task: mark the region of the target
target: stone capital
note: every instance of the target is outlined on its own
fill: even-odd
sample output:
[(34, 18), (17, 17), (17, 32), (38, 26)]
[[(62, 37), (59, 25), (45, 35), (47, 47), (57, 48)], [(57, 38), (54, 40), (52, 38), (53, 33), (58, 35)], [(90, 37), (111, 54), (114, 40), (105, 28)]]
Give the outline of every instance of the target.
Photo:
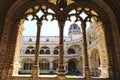
[(37, 26), (40, 27), (42, 26), (42, 22), (37, 22)]

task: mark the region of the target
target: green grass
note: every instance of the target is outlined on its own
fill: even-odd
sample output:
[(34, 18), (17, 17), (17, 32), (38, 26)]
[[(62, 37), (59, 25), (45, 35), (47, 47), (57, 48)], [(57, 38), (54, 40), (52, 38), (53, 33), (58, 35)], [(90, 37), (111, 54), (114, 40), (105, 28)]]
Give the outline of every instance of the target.
[[(41, 73), (39, 76), (40, 77), (56, 77), (58, 75), (54, 74)], [(78, 76), (70, 74), (68, 74), (67, 73), (66, 78), (78, 78)], [(17, 76), (31, 76), (31, 74), (20, 74)]]

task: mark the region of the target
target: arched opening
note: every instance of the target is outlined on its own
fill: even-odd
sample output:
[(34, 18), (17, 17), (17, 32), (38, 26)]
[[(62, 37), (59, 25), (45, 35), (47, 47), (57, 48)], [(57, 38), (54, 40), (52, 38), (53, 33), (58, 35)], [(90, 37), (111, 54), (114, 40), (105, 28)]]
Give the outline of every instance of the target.
[(100, 58), (99, 53), (97, 49), (93, 49), (91, 52), (90, 59), (89, 58), (90, 62), (89, 65), (90, 63), (90, 67), (91, 75), (94, 77), (100, 77), (101, 75), (101, 73), (99, 69), (100, 65)]
[(21, 64), (21, 68), (19, 70), (19, 75), (26, 74), (31, 74), (32, 64), (33, 66), (33, 60), (29, 58), (27, 59), (22, 59)]
[(58, 60), (54, 60), (53, 63), (53, 73), (57, 73), (58, 65)]
[[(33, 46), (29, 46), (28, 48), (27, 45), (25, 46), (25, 45), (22, 45), (21, 54), (34, 54), (35, 51)], [(24, 42), (22, 44), (24, 44)], [(23, 48), (24, 47), (24, 48)], [(25, 47), (26, 47), (26, 48)], [(25, 52), (24, 52), (25, 51)]]
[(71, 48), (68, 49), (68, 54), (75, 54), (75, 50)]
[(47, 61), (42, 60), (42, 61), (39, 62), (39, 67), (41, 75), (43, 73), (49, 73), (50, 65), (51, 64)]
[[(100, 53), (102, 53), (104, 51), (105, 55), (104, 54), (102, 56), (107, 56), (107, 50), (106, 47), (104, 47), (108, 43), (105, 43), (105, 41), (104, 41), (106, 36), (102, 35), (102, 32), (104, 34), (104, 31), (103, 28), (100, 28), (103, 31), (99, 32), (99, 34), (98, 37), (100, 37), (102, 35), (102, 38), (99, 39), (99, 41), (101, 41), (100, 43), (100, 46), (102, 46), (102, 48), (100, 48), (101, 49)], [(104, 74), (103, 76), (106, 78), (109, 77), (109, 71), (107, 71), (107, 68), (105, 68), (103, 70), (100, 71)], [(74, 6), (75, 10), (77, 10), (77, 12), (76, 13), (78, 13), (79, 12), (79, 10), (82, 10), (83, 9), (83, 11), (90, 12), (92, 13), (92, 11), (89, 11), (90, 9), (85, 9), (85, 8), (83, 8), (81, 9), (82, 8), (77, 6), (78, 8), (77, 8)], [(101, 60), (101, 64), (104, 65), (108, 64), (109, 61), (107, 60), (108, 57), (105, 57), (104, 59)], [(100, 26), (100, 27), (104, 27), (102, 26), (103, 24), (100, 24), (98, 23), (98, 26)], [(14, 38), (13, 37), (11, 41), (14, 41)], [(60, 53), (61, 53), (61, 47), (60, 47)], [(14, 50), (13, 53), (17, 53)], [(83, 59), (83, 61), (86, 61), (86, 60), (84, 60), (84, 59), (87, 59), (85, 58)], [(96, 15), (96, 13), (94, 14), (94, 10), (93, 13), (94, 15)], [(15, 33), (14, 31), (12, 34)], [(74, 15), (74, 14), (71, 14), (71, 15)], [(104, 17), (104, 16), (101, 16), (101, 17)], [(88, 21), (91, 21), (88, 19)], [(104, 39), (101, 41), (101, 39)], [(105, 74), (104, 71), (106, 71)], [(31, 41), (30, 39), (29, 42)], [(45, 8), (44, 6), (43, 8)], [(62, 44), (60, 46), (62, 46)], [(68, 10), (65, 10), (68, 11)], [(72, 28), (75, 29), (75, 28)], [(63, 12), (65, 12), (63, 11)], [(82, 15), (82, 13), (81, 14)], [(10, 63), (11, 64), (11, 62)], [(80, 5), (79, 5), (80, 6)], [(85, 7), (85, 6), (84, 6)], [(70, 8), (71, 9), (71, 8)], [(76, 14), (77, 15), (77, 14)], [(84, 18), (84, 17), (83, 17)], [(79, 18), (78, 18), (79, 19)], [(94, 18), (93, 18), (94, 19)], [(96, 20), (96, 19), (95, 20)], [(109, 21), (108, 22), (109, 22)], [(15, 30), (16, 31), (16, 30)], [(83, 32), (83, 31), (82, 32)], [(17, 35), (17, 34), (16, 34)], [(100, 35), (101, 34), (101, 35)], [(108, 35), (109, 36), (109, 35)], [(17, 40), (17, 39), (16, 39)], [(45, 40), (46, 40), (46, 39)], [(32, 40), (33, 41), (33, 40)], [(66, 41), (66, 40), (65, 40)], [(84, 41), (84, 40), (83, 40)], [(62, 41), (61, 41), (62, 42)], [(109, 50), (109, 49), (108, 49)], [(61, 59), (61, 58), (60, 58)], [(10, 59), (11, 60), (11, 59)], [(37, 60), (37, 59), (36, 59)], [(13, 60), (12, 60), (13, 61)], [(86, 65), (85, 65), (86, 66)], [(88, 66), (88, 65), (87, 65)], [(60, 67), (59, 67), (60, 68)], [(63, 68), (63, 67), (62, 67)], [(102, 68), (101, 68), (102, 69)], [(86, 75), (85, 76), (86, 76)]]
[[(67, 20), (71, 20), (71, 17), (75, 17), (73, 21), (76, 21), (76, 23), (74, 23), (70, 26), (69, 31), (69, 36), (65, 38), (65, 37), (64, 35), (65, 40), (64, 44), (65, 43), (69, 45), (64, 45), (66, 46), (70, 46), (68, 43), (68, 42), (73, 44), (75, 46), (72, 46), (68, 49), (68, 54), (73, 54), (78, 53), (77, 55), (79, 56), (79, 55), (83, 54), (84, 60), (83, 59), (84, 63), (83, 65), (85, 69), (83, 71), (83, 76), (84, 76), (88, 75), (85, 73), (87, 69), (88, 73), (90, 72), (88, 61), (88, 58), (87, 58), (89, 49), (86, 47), (90, 47), (85, 43), (87, 43), (86, 36), (88, 31), (92, 29), (89, 28), (93, 27), (102, 26), (102, 23), (101, 25), (97, 25), (99, 24), (97, 21), (101, 20), (97, 17), (99, 16), (95, 11), (90, 9), (91, 8), (83, 7), (76, 7), (78, 8), (72, 10), (67, 14), (70, 16), (66, 17), (69, 19)], [(37, 53), (39, 50), (40, 49), (40, 55), (41, 54), (49, 54), (51, 53), (50, 48), (45, 46), (40, 48), (39, 47), (39, 46), (43, 44), (43, 42), (46, 42), (46, 39), (49, 39), (49, 42), (47, 40), (47, 43), (55, 43), (56, 42), (55, 46), (56, 45), (58, 45), (59, 39), (59, 36), (55, 37), (56, 36), (51, 37), (47, 36), (47, 37), (41, 35), (40, 30), (42, 32), (44, 26), (43, 27), (44, 21), (40, 21), (42, 22), (38, 22), (37, 23), (37, 27), (39, 28), (37, 32), (36, 41), (37, 45), (36, 43), (36, 52), (35, 56), (36, 64), (34, 65), (37, 65), (37, 58), (39, 57)], [(44, 10), (48, 9), (48, 13), (50, 9), (50, 14), (45, 15), (43, 19), (45, 19), (45, 21), (49, 21), (53, 19), (54, 20), (55, 15), (54, 17), (55, 11), (54, 13), (51, 9), (47, 8), (49, 9), (46, 8), (48, 6), (42, 6), (43, 10), (43, 11), (38, 9), (39, 11), (34, 14), (38, 16), (38, 17), (37, 17), (32, 14), (28, 14), (33, 16), (33, 18), (29, 18), (34, 20), (34, 19), (38, 18), (38, 21), (39, 21), (39, 17), (41, 19), (41, 15), (40, 17), (39, 14), (43, 14), (45, 13)], [(59, 69), (58, 71), (59, 73), (60, 68), (65, 69), (62, 67), (60, 67), (60, 65), (64, 66), (63, 59), (64, 50), (63, 46), (60, 45), (63, 44), (63, 40), (61, 40), (60, 43), (59, 47), (60, 46), (61, 47), (60, 50), (61, 54), (59, 56), (60, 62), (58, 63), (63, 63), (57, 66), (59, 66), (58, 69)], [(61, 39), (64, 37), (62, 37), (61, 36), (63, 36), (63, 31), (61, 28), (59, 29), (62, 30), (62, 33), (61, 31), (60, 35)], [(80, 45), (82, 45), (83, 50), (79, 51), (77, 50), (81, 47), (79, 46)], [(61, 23), (62, 25), (64, 28), (63, 23), (60, 22), (60, 24), (58, 21), (59, 26), (61, 26)], [(39, 6), (35, 6), (35, 8), (39, 8)], [(97, 36), (101, 35), (102, 34), (98, 34)], [(76, 44), (77, 41), (77, 44), (80, 44), (78, 45), (76, 45)], [(69, 63), (72, 64), (73, 64), (73, 62)], [(29, 13), (28, 11), (26, 14), (26, 16), (28, 12)], [(102, 43), (97, 44), (99, 45)], [(47, 30), (46, 28), (45, 31)], [(38, 33), (39, 31), (39, 35)], [(39, 43), (40, 45), (38, 45)], [(72, 56), (74, 55), (70, 55)], [(41, 64), (43, 64), (42, 62)], [(43, 71), (42, 69), (41, 71)], [(77, 13), (79, 14), (76, 14)], [(51, 16), (48, 16), (49, 15)], [(51, 18), (48, 18), (49, 17)], [(40, 37), (41, 36), (41, 39)], [(32, 40), (33, 42), (33, 39)], [(77, 59), (77, 56), (76, 57)], [(90, 77), (90, 74), (89, 75)]]
[(75, 59), (70, 59), (68, 62), (68, 66), (67, 71), (68, 69), (67, 74), (70, 75), (75, 75), (80, 76), (81, 75), (80, 70), (79, 63), (78, 65), (79, 62)]
[(46, 50), (46, 54), (50, 54), (50, 50)]
[[(64, 36), (65, 44), (67, 44), (69, 45), (64, 45), (65, 46), (71, 46), (68, 43), (72, 43), (74, 45), (72, 46), (68, 49), (68, 54), (73, 54), (77, 53), (79, 53), (75, 55), (79, 55), (78, 56), (82, 54), (83, 54), (84, 60), (83, 59), (84, 63), (83, 65), (85, 69), (83, 71), (83, 76), (86, 76), (85, 70), (88, 70), (88, 74), (90, 70), (88, 66), (89, 66), (88, 62), (88, 58), (87, 58), (89, 49), (86, 47), (90, 47), (86, 44), (87, 42), (86, 38), (87, 32), (91, 30), (91, 27), (95, 27), (102, 26), (102, 24), (100, 25), (97, 21), (101, 20), (98, 18), (99, 16), (95, 11), (90, 9), (91, 8), (83, 7), (77, 7), (77, 8), (72, 10), (67, 14), (70, 16), (66, 17), (69, 19), (67, 20), (72, 20), (77, 22), (72, 24), (71, 25), (68, 32), (69, 32), (69, 36), (67, 37)], [(37, 43), (36, 45), (36, 50), (38, 50), (35, 52), (39, 51), (38, 47), (44, 43), (42, 42), (46, 42), (46, 38), (47, 39), (49, 39), (49, 41), (47, 41), (47, 43), (54, 43), (56, 42), (55, 46), (56, 45), (58, 45), (59, 39), (59, 37), (60, 36), (55, 37), (56, 36), (51, 37), (47, 36), (47, 37), (41, 35), (40, 30), (42, 33), (43, 31), (44, 26), (43, 26), (45, 22), (43, 21), (42, 20), (39, 24), (37, 21), (37, 27), (39, 27), (38, 32), (37, 30), (36, 43)], [(46, 10), (47, 9), (50, 14), (45, 15), (43, 19), (45, 19), (45, 21), (49, 21), (53, 19), (54, 20), (55, 15), (54, 17), (55, 12), (48, 8), (49, 9), (45, 8), (48, 6), (42, 6), (43, 10)], [(50, 54), (52, 52), (49, 47), (48, 47), (45, 46), (40, 48), (40, 54)], [(62, 51), (60, 55), (59, 56), (61, 62), (62, 60), (62, 66), (64, 66), (63, 59), (61, 59), (65, 57), (63, 57), (64, 51), (64, 49), (62, 45), (60, 49), (60, 51)], [(38, 17), (38, 21), (40, 17), (41, 18), (42, 17), (38, 14), (42, 14), (42, 16), (45, 12), (41, 10), (37, 9), (40, 11), (36, 12), (36, 14)], [(38, 57), (35, 57), (36, 63), (37, 66), (37, 58), (39, 57), (38, 54), (34, 54)], [(58, 22), (59, 26), (61, 26), (61, 24), (64, 28), (63, 23), (61, 23)], [(34, 17), (29, 19), (36, 19), (34, 15), (30, 14), (28, 14), (33, 16)], [(81, 45), (82, 45), (83, 50), (80, 51), (80, 46), (78, 46)], [(63, 40), (61, 40), (59, 46), (62, 44), (63, 44)], [(63, 33), (63, 30), (60, 34), (61, 37)], [(39, 6), (35, 6), (35, 8), (39, 8)], [(102, 34), (97, 34), (99, 35), (95, 35), (93, 36), (98, 36)], [(74, 19), (72, 18), (70, 17), (74, 17)], [(94, 38), (92, 35), (92, 39)], [(60, 39), (64, 38), (62, 37), (60, 38)], [(78, 44), (80, 44), (78, 45), (76, 45), (76, 43)], [(62, 67), (58, 67), (58, 69), (60, 68)], [(26, 16), (28, 12), (29, 13), (28, 11), (26, 14)], [(97, 44), (99, 45), (102, 43)], [(41, 44), (39, 45), (37, 45), (37, 44)], [(47, 30), (46, 28), (45, 31)], [(101, 21), (100, 23), (102, 23)], [(93, 31), (95, 31), (94, 29)], [(39, 31), (39, 35), (38, 33)], [(93, 33), (92, 31), (91, 33)], [(72, 56), (74, 55), (70, 55)], [(59, 63), (61, 63), (60, 61)], [(79, 14), (76, 14), (77, 13)], [(65, 26), (65, 23), (64, 24)], [(61, 28), (60, 29), (61, 31)], [(41, 36), (41, 39), (40, 37)], [(32, 40), (33, 42), (33, 39)], [(77, 56), (76, 57), (77, 59)], [(89, 69), (86, 69), (87, 68)], [(90, 77), (90, 74), (89, 75)]]
[(58, 46), (54, 48), (54, 54), (57, 55), (59, 54), (59, 47)]
[(30, 50), (26, 50), (25, 53), (26, 54), (30, 54)]
[(38, 53), (43, 54), (45, 55), (50, 54), (50, 48), (45, 46), (40, 48), (40, 52)]
[(35, 54), (35, 51), (34, 48), (31, 52), (31, 54)]
[(76, 69), (76, 65), (75, 61), (71, 60), (69, 60), (68, 63), (68, 72), (71, 73), (75, 73)]
[(40, 52), (40, 54), (44, 54), (44, 50), (41, 49)]
[(54, 54), (58, 55), (59, 51), (58, 53), (58, 50), (54, 50)]
[[(91, 48), (96, 47), (96, 44), (100, 49), (100, 54), (103, 54), (102, 51), (104, 51), (104, 56), (105, 55), (108, 56), (107, 48), (104, 46), (106, 46), (104, 41), (105, 40), (105, 36), (102, 34), (104, 34), (102, 21), (100, 17), (98, 16), (100, 16), (96, 11), (91, 9), (88, 7), (75, 7), (77, 8), (73, 9), (70, 11), (69, 12), (68, 20), (73, 20), (70, 18), (74, 16), (75, 18), (75, 20), (74, 21), (79, 23), (81, 28), (81, 37), (79, 34), (77, 38), (79, 38), (81, 39), (79, 39), (82, 44), (81, 43), (82, 47), (83, 61), (84, 70), (83, 68), (83, 76), (89, 76), (89, 77), (91, 76), (90, 69), (88, 66), (89, 66), (88, 55), (89, 55), (88, 51), (89, 52)], [(99, 69), (101, 69), (101, 71), (102, 77), (106, 77), (108, 76), (109, 72), (108, 71), (104, 71), (105, 69), (106, 68), (107, 70), (107, 67), (105, 67), (104, 66), (104, 70), (103, 67)], [(105, 65), (108, 66), (108, 58), (106, 57), (104, 57), (104, 59), (102, 57), (101, 64), (101, 65)], [(88, 40), (87, 38), (89, 33), (92, 35), (88, 37), (90, 38)], [(74, 28), (70, 28), (70, 30), (73, 29), (73, 33), (74, 33), (74, 29), (76, 28), (72, 27)], [(102, 36), (104, 39), (103, 41), (103, 39), (98, 36)], [(75, 40), (76, 38), (72, 37), (72, 41), (73, 39)], [(104, 61), (106, 62), (104, 64), (103, 60)], [(107, 72), (108, 72), (108, 73), (104, 73)], [(99, 34), (96, 34), (97, 33)]]
[(69, 47), (67, 52), (68, 56), (70, 53), (72, 55), (73, 54), (80, 55), (82, 50), (81, 49), (80, 44), (81, 46), (81, 42), (79, 43), (80, 40), (77, 41), (78, 40), (74, 39), (76, 40), (77, 44), (72, 41), (69, 41), (73, 43), (72, 45), (68, 45)]

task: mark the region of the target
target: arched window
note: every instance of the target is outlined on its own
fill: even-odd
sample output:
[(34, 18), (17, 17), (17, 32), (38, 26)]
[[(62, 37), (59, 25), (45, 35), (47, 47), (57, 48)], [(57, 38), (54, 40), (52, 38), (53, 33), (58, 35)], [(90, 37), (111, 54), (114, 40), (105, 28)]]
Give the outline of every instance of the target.
[(59, 54), (59, 47), (58, 46), (54, 48), (54, 53), (55, 55)]
[(35, 50), (33, 50), (32, 49), (31, 54), (34, 54), (35, 52)]
[(99, 51), (97, 49), (93, 49), (91, 52), (90, 59), (89, 58), (90, 62), (91, 75), (96, 77), (100, 76), (99, 65), (100, 67), (100, 60)]
[(33, 46), (29, 46), (29, 48), (28, 46), (25, 52), (25, 54), (34, 54), (35, 51)]
[(27, 70), (28, 68), (28, 62), (24, 62), (24, 65), (23, 70)]
[(41, 49), (40, 52), (40, 54), (44, 54), (44, 50)]
[(42, 70), (49, 70), (49, 66), (50, 66), (49, 62), (45, 61), (41, 61), (40, 63), (39, 61), (39, 69)]
[(74, 73), (76, 70), (76, 64), (74, 60), (69, 60), (68, 63), (68, 71)]
[(46, 39), (46, 42), (49, 42), (49, 39)]
[(45, 54), (50, 54), (50, 50), (46, 50)]
[(53, 70), (57, 70), (58, 66), (58, 61), (54, 61), (53, 64)]
[(33, 62), (29, 60), (27, 61), (25, 61), (23, 65), (23, 70), (31, 70), (32, 68)]
[(75, 54), (75, 50), (71, 48), (68, 49), (68, 54)]
[(54, 54), (58, 55), (57, 54), (59, 53), (58, 50), (54, 50)]
[(25, 54), (30, 54), (30, 50), (28, 48), (25, 52)]
[(50, 52), (49, 47), (45, 46), (43, 47), (41, 47), (40, 54), (50, 54)]
[(32, 42), (32, 40), (33, 39), (29, 38), (29, 42)]

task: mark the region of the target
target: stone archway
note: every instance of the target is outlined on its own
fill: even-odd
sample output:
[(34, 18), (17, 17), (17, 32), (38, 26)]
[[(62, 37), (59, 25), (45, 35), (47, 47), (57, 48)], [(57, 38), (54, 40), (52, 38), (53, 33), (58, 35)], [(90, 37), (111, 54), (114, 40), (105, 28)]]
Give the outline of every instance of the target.
[(100, 57), (99, 53), (97, 49), (92, 49), (90, 56), (90, 60), (89, 58), (90, 62), (89, 60), (90, 64), (89, 62), (90, 66), (91, 76), (97, 77), (101, 76), (100, 73), (99, 66), (100, 68)]
[(76, 64), (74, 60), (69, 60), (68, 63), (68, 74), (70, 72), (71, 73), (75, 73), (76, 69)]
[[(18, 24), (19, 20), (17, 15), (13, 16), (17, 10), (18, 13), (21, 13), (18, 8), (22, 6), (21, 5), (24, 5), (22, 4), (21, 4), (21, 1), (19, 5), (16, 1), (16, 4), (12, 7), (11, 8), (8, 13), (5, 24), (4, 29), (3, 37), (2, 39), (1, 46), (4, 46), (1, 48), (1, 52), (0, 50), (2, 58), (0, 58), (4, 60), (1, 60), (1, 63), (5, 62), (4, 66), (3, 66), (5, 69), (5, 65), (10, 71), (10, 73), (13, 66), (13, 57), (15, 53), (16, 45), (18, 37), (19, 27), (18, 28), (19, 22)], [(106, 35), (105, 38), (105, 39), (107, 42), (106, 41), (107, 49), (105, 52), (107, 51), (108, 52), (107, 55), (109, 52), (108, 58), (112, 57), (112, 52), (115, 52), (111, 50), (114, 50), (110, 48), (112, 48), (112, 47), (110, 43), (112, 39), (110, 39), (110, 36), (111, 27), (117, 27), (115, 26), (106, 25), (110, 27), (110, 29), (107, 30), (105, 27), (104, 31)], [(111, 23), (112, 23), (112, 21), (115, 21), (115, 18), (113, 14), (112, 15), (112, 12), (108, 6), (106, 9), (108, 12), (105, 13), (109, 13), (107, 14), (111, 13), (109, 16), (109, 17), (106, 17), (105, 15), (101, 15), (101, 17), (105, 18), (104, 17), (109, 19), (110, 15), (111, 16), (113, 16), (113, 18), (110, 18), (111, 21), (107, 21)], [(7, 60), (6, 61), (4, 56), (5, 55), (8, 54), (9, 59)], [(113, 61), (112, 63), (111, 59), (113, 60), (112, 58), (107, 61), (110, 62), (113, 67)], [(103, 5), (100, 5), (102, 10), (103, 9), (105, 8), (103, 7), (107, 5), (101, 6)], [(109, 77), (113, 77), (111, 75), (111, 71), (109, 74)], [(6, 72), (4, 74), (4, 69), (3, 71), (3, 76), (5, 76)], [(10, 49), (9, 50), (5, 49), (6, 47)], [(98, 4), (100, 3), (96, 2), (94, 2)], [(11, 26), (13, 27), (11, 30)], [(1, 53), (5, 53), (3, 56), (3, 54)], [(24, 1), (22, 2), (23, 4), (24, 2)], [(102, 4), (102, 1), (101, 2)], [(13, 33), (10, 33), (11, 32)], [(109, 46), (111, 47), (108, 47)], [(11, 76), (11, 73), (10, 74)]]
[[(17, 71), (17, 77), (18, 75), (19, 74), (23, 74), (24, 73), (31, 74), (31, 72), (32, 66), (34, 61), (30, 58), (24, 58), (26, 59), (22, 59), (21, 64), (21, 68), (18, 68), (21, 70)], [(14, 72), (13, 71), (13, 73), (14, 73)]]
[[(18, 16), (16, 20), (15, 15), (14, 16), (12, 15), (13, 17), (8, 18), (12, 20), (9, 21), (10, 24), (8, 26), (10, 27), (6, 29), (8, 30), (4, 30), (7, 31), (4, 33), (10, 37), (6, 37), (13, 40), (10, 40), (10, 43), (6, 45), (10, 45), (9, 46), (10, 48), (9, 49), (11, 50), (10, 54), (9, 52), (7, 57), (9, 58), (6, 60), (6, 63), (9, 64), (4, 66), (9, 67), (7, 69), (3, 69), (3, 71), (2, 75), (4, 75), (3, 79), (4, 78), (6, 74), (6, 78), (7, 77), (6, 73), (7, 74), (12, 76), (13, 69), (13, 65), (14, 61), (13, 62), (15, 54), (17, 57), (20, 53), (18, 52), (21, 51), (17, 49), (20, 49), (20, 44), (21, 40), (20, 42), (22, 34), (22, 29), (24, 28), (20, 29), (23, 24), (23, 23), (25, 19), (21, 19), (23, 18), (19, 16), (19, 18)], [(10, 29), (11, 26), (13, 26), (15, 27)], [(10, 30), (10, 32), (13, 32), (9, 34), (8, 34)], [(12, 14), (17, 14), (18, 13), (14, 13)], [(49, 4), (48, 2), (46, 5)], [(10, 47), (11, 46), (12, 44), (12, 47)], [(40, 3), (42, 3), (41, 1)], [(37, 4), (36, 2), (35, 4)], [(6, 38), (5, 36), (4, 38)], [(17, 50), (17, 54), (16, 52)], [(27, 8), (26, 9), (27, 11)]]

